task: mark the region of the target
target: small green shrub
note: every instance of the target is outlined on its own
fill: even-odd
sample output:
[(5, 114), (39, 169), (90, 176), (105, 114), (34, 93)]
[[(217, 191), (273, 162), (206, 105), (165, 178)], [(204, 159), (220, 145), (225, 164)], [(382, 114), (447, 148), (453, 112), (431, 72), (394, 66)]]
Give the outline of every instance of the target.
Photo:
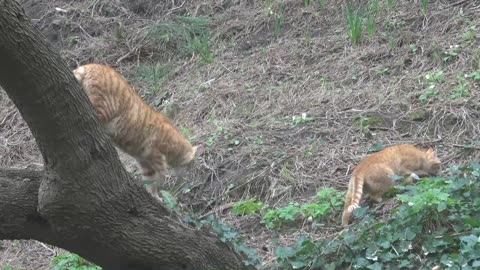
[(102, 268), (91, 263), (90, 263), (82, 258), (78, 255), (69, 253), (61, 253), (54, 257), (51, 262), (52, 266), (52, 270), (98, 270), (102, 269)]
[(299, 116), (293, 116), (292, 119), (292, 127), (295, 127), (301, 124), (303, 124), (314, 121), (314, 118), (310, 117), (308, 117), (306, 113), (303, 113)]
[(410, 44), (409, 47), (412, 53), (416, 53), (417, 52), (417, 48), (416, 44)]
[(296, 221), (299, 217), (316, 219), (324, 217), (327, 217), (328, 214), (337, 212), (343, 204), (344, 193), (332, 188), (326, 188), (318, 191), (314, 202), (301, 204), (297, 202), (290, 202), (287, 206), (278, 208), (268, 209), (263, 216), (264, 221), (267, 228), (272, 229), (276, 227), (280, 227), (284, 224)]
[(375, 135), (374, 134), (370, 129), (371, 125), (371, 121), (370, 117), (361, 115), (360, 115), (353, 118), (354, 121), (358, 122), (360, 130), (360, 131), (365, 137), (370, 139), (371, 138)]
[(476, 38), (477, 32), (476, 24), (471, 21), (467, 21), (468, 25), (469, 25), (466, 31), (462, 34), (462, 38), (464, 42), (471, 44), (473, 44)]
[(267, 227), (271, 229), (278, 227), (287, 222), (294, 221), (296, 220), (296, 215), (301, 213), (300, 204), (296, 202), (290, 202), (287, 206), (280, 208), (272, 209), (268, 209), (265, 214), (263, 218)]
[(422, 14), (425, 16), (427, 15), (428, 1), (429, 0), (422, 0), (420, 1)]
[(451, 96), (452, 99), (455, 99), (463, 97), (468, 97), (470, 93), (470, 91), (468, 87), (468, 83), (464, 75), (460, 74), (457, 78), (458, 84), (458, 86), (454, 88), (454, 92)]
[(347, 25), (347, 32), (350, 39), (353, 43), (358, 43), (361, 41), (362, 35), (363, 22), (361, 12), (359, 8), (355, 8), (351, 3), (347, 3), (346, 10), (345, 8), (345, 13)]
[(150, 92), (151, 94), (156, 95), (159, 91), (162, 84), (168, 80), (171, 70), (169, 65), (160, 65), (158, 62), (157, 64), (147, 65), (141, 65), (137, 68), (135, 77), (139, 80), (149, 83), (151, 85)]
[(261, 202), (255, 199), (251, 199), (246, 201), (238, 202), (232, 207), (232, 213), (236, 215), (243, 215), (248, 214), (246, 215), (252, 214), (258, 211), (263, 208), (264, 204)]
[[(183, 216), (183, 221), (188, 224), (200, 229), (205, 227), (210, 229), (219, 237), (222, 242), (230, 244), (236, 251), (245, 255), (246, 255), (246, 259), (243, 261), (245, 265), (254, 265), (259, 270), (263, 269), (259, 256), (254, 249), (245, 245), (240, 234), (231, 227), (221, 221), (211, 214), (205, 218), (200, 220), (197, 216), (190, 214), (183, 214), (182, 210), (175, 197), (168, 193), (162, 191), (162, 197), (167, 207), (175, 212), (179, 216)], [(233, 184), (229, 185), (229, 189), (235, 188)], [(245, 202), (243, 205), (247, 205)]]
[(367, 17), (366, 22), (366, 26), (367, 32), (370, 38), (374, 36), (376, 31), (376, 28), (375, 19), (374, 15), (370, 14)]
[(388, 9), (391, 9), (393, 6), (393, 0), (387, 0), (387, 5)]
[(150, 27), (148, 37), (156, 42), (165, 49), (172, 49), (177, 53), (184, 57), (190, 57), (194, 54), (198, 54), (205, 63), (210, 63), (213, 59), (209, 43), (209, 26), (210, 20), (206, 17), (191, 17), (179, 16), (172, 20), (164, 22), (157, 23)]
[[(273, 26), (274, 38), (277, 39), (279, 38), (280, 34), (281, 27), (284, 21), (284, 15), (286, 6), (283, 0), (264, 0), (265, 3), (267, 3), (267, 7), (265, 9), (266, 14), (271, 18), (273, 22)], [(311, 1), (312, 0), (304, 0), (304, 4), (305, 6), (310, 5)]]
[(467, 78), (471, 78), (476, 81), (480, 81), (480, 70), (473, 72), (466, 75), (465, 77)]
[(452, 60), (457, 57), (461, 50), (460, 46), (458, 45), (453, 45), (455, 46), (450, 46), (442, 55), (442, 59), (444, 63), (450, 62)]
[(245, 245), (241, 236), (241, 235), (232, 228), (226, 224), (216, 218), (212, 215), (202, 220), (198, 220), (195, 216), (188, 215), (184, 217), (184, 221), (192, 224), (199, 229), (206, 227), (211, 228), (220, 238), (222, 242), (231, 244), (236, 251), (243, 254), (247, 257), (243, 262), (246, 265), (253, 265), (260, 270), (264, 269), (262, 265), (261, 261), (258, 255), (254, 249)]
[(430, 72), (425, 75), (425, 83), (427, 86), (427, 88), (423, 90), (422, 94), (419, 97), (420, 100), (426, 100), (434, 97), (438, 95), (439, 91), (436, 87), (436, 83), (440, 81), (440, 80), (443, 76), (443, 71), (439, 70), (441, 71), (431, 72)]
[[(213, 121), (214, 125), (216, 125), (216, 129), (210, 134), (206, 141), (206, 145), (210, 147), (214, 145), (218, 140), (222, 138), (230, 143), (227, 144), (230, 146), (237, 146), (240, 144), (240, 140), (233, 138), (234, 135), (225, 128), (221, 126), (215, 121)], [(230, 151), (233, 148), (229, 148)]]

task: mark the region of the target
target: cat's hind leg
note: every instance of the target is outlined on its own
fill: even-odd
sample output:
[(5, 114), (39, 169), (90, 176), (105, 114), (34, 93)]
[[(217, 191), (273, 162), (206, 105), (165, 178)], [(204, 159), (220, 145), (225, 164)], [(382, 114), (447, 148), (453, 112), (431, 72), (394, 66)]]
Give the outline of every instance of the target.
[(155, 197), (159, 198), (158, 194), (159, 190), (158, 191), (159, 187), (158, 184), (159, 180), (158, 178), (163, 176), (158, 175), (155, 170), (153, 166), (151, 165), (149, 161), (141, 160), (137, 160), (138, 163), (142, 174), (142, 179), (148, 192), (154, 196)]

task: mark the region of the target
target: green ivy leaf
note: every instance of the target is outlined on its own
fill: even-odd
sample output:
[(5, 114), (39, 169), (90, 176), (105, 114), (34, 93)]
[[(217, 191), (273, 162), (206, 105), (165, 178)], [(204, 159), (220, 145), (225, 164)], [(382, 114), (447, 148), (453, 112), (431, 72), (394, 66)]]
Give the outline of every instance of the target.
[(279, 257), (279, 258), (286, 259), (286, 258), (294, 256), (296, 252), (295, 251), (292, 247), (284, 246), (286, 247), (277, 247), (275, 250), (275, 255)]
[(440, 202), (437, 207), (438, 212), (440, 212), (444, 211), (447, 207), (447, 203), (445, 202)]

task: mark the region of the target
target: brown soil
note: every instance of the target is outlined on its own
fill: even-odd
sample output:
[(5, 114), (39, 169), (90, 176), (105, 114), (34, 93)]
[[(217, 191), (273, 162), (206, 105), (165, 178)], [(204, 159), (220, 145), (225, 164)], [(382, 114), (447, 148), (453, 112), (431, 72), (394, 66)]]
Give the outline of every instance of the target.
[[(240, 217), (232, 215), (229, 206), (234, 202), (255, 197), (272, 206), (280, 206), (292, 201), (308, 201), (320, 188), (329, 187), (345, 190), (352, 169), (374, 143), (384, 144), (413, 143), (426, 147), (435, 147), (446, 168), (453, 164), (463, 164), (479, 157), (478, 151), (465, 152), (462, 146), (474, 142), (479, 134), (479, 104), (478, 82), (468, 79), (469, 96), (452, 100), (451, 95), (459, 84), (457, 76), (462, 73), (469, 73), (479, 69), (478, 30), (471, 40), (464, 37), (470, 25), (479, 25), (479, 6), (474, 0), (452, 5), (455, 1), (429, 1), (427, 17), (422, 15), (419, 4), (411, 1), (398, 1), (392, 10), (387, 10), (382, 0), (380, 13), (376, 17), (377, 33), (372, 37), (365, 37), (360, 44), (352, 44), (347, 35), (341, 1), (327, 1), (323, 9), (316, 3), (304, 8), (302, 1), (285, 0), (284, 19), (278, 40), (274, 37), (273, 18), (268, 14), (266, 1), (213, 0), (171, 1), (109, 1), (23, 0), (23, 4), (34, 23), (57, 48), (72, 68), (88, 62), (108, 63), (120, 71), (150, 103), (167, 112), (183, 132), (189, 132), (191, 140), (208, 145), (189, 182), (178, 189), (179, 179), (169, 178), (169, 186), (183, 205), (202, 214), (214, 213), (246, 235), (247, 243), (256, 248), (267, 264), (272, 262), (273, 251), (270, 243), (274, 233), (263, 226), (259, 216)], [(205, 65), (199, 55), (181, 56), (169, 46), (162, 46), (149, 36), (149, 27), (158, 21), (167, 22), (181, 16), (210, 16), (210, 38), (213, 61)], [(41, 157), (28, 128), (4, 92), (0, 90), (0, 165), (18, 167), (41, 163)], [(33, 241), (4, 241), (0, 253), (0, 265), (8, 265), (23, 269), (48, 269), (48, 263), (56, 250)], [(280, 233), (280, 242), (290, 243), (301, 231), (320, 239), (334, 235), (340, 230), (338, 213), (320, 227), (314, 228), (303, 221)], [(153, 81), (139, 78), (139, 70), (157, 64), (169, 66), (170, 76), (161, 84), (159, 93), (151, 93)], [(418, 100), (426, 87), (425, 74), (443, 70), (443, 78), (435, 84), (440, 93), (425, 101)], [(372, 137), (365, 136), (358, 120), (359, 116), (368, 117)], [(444, 53), (459, 44), (459, 55), (443, 62)], [(296, 124), (291, 118), (304, 114), (313, 119), (309, 122)], [(127, 156), (121, 155), (128, 169), (135, 173), (137, 168)], [(277, 1), (273, 1), (273, 10), (278, 10)]]

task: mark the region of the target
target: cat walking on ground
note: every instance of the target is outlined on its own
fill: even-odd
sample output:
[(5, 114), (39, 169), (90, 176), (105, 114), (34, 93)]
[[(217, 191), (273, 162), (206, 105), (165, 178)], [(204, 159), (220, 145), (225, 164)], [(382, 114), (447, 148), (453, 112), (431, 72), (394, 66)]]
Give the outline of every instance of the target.
[(133, 88), (119, 73), (109, 66), (100, 64), (86, 64), (72, 71), (89, 98), (100, 120), (105, 126), (108, 134), (117, 147), (136, 159), (142, 172), (144, 180), (153, 180), (153, 184), (146, 186), (150, 193), (157, 195), (162, 184), (168, 167), (174, 168), (178, 171), (192, 166), (196, 155), (201, 154), (204, 149), (202, 145), (194, 146), (184, 137), (165, 115), (146, 104)]
[(363, 194), (370, 197), (374, 202), (381, 202), (383, 195), (396, 184), (391, 177), (395, 175), (406, 176), (404, 182), (412, 183), (414, 179), (421, 177), (436, 175), (440, 172), (440, 168), (441, 162), (432, 148), (424, 151), (410, 144), (403, 144), (386, 148), (363, 159), (353, 171), (349, 184), (342, 217), (342, 226), (347, 226), (351, 215), (354, 209), (358, 208)]

